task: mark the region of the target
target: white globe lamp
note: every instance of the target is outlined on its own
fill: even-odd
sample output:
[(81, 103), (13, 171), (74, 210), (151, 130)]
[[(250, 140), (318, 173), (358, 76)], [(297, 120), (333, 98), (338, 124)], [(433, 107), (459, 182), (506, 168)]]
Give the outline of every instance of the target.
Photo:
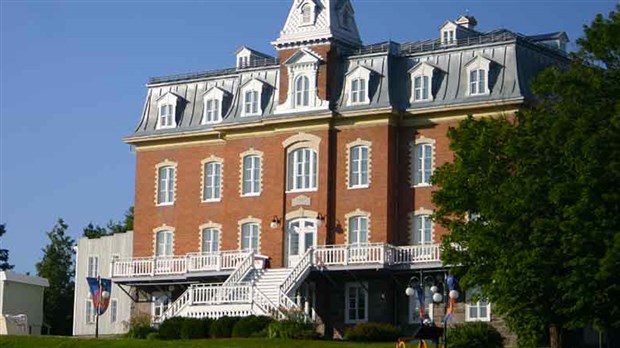
[(441, 303), (443, 299), (443, 298), (442, 294), (438, 293), (434, 293), (432, 297), (433, 301), (437, 303)]
[(408, 296), (413, 296), (415, 293), (414, 289), (411, 287), (407, 287), (405, 291), (405, 294)]
[(457, 290), (452, 290), (449, 292), (449, 296), (450, 298), (455, 300), (458, 299), (460, 294), (459, 293)]

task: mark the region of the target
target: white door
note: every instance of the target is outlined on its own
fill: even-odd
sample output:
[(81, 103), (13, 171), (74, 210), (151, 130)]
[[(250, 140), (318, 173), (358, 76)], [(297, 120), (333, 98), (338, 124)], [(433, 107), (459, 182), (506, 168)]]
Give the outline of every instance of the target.
[(302, 219), (291, 220), (288, 224), (287, 233), (287, 263), (288, 267), (292, 267), (296, 265), (305, 252), (311, 247), (316, 246), (317, 234), (317, 230), (316, 219)]

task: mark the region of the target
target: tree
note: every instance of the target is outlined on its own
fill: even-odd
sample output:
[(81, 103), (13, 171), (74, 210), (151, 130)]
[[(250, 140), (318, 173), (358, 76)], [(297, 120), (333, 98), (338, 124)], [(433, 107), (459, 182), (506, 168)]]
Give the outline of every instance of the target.
[(118, 233), (124, 233), (133, 230), (133, 221), (134, 209), (132, 205), (124, 214), (124, 220), (118, 222), (111, 220), (107, 223), (106, 227), (102, 227), (98, 225), (94, 225), (91, 221), (83, 230), (83, 236), (90, 239), (94, 239)]
[[(433, 218), (452, 232), (444, 238), (442, 258), (445, 264), (460, 265), (452, 270), (459, 276), (464, 287), (480, 287), (482, 295), (493, 303), (495, 311), (505, 317), (508, 324), (519, 336), (520, 346), (534, 346), (548, 328), (551, 347), (561, 347), (561, 330), (582, 327), (591, 322), (604, 331), (620, 328), (620, 307), (616, 299), (620, 296), (620, 117), (620, 6), (606, 19), (599, 15), (585, 30), (585, 37), (579, 40), (580, 50), (565, 67), (548, 69), (537, 78), (533, 87), (539, 103), (513, 117), (505, 116), (476, 120), (470, 117), (448, 133), (456, 160), (437, 169), (432, 181), (440, 187), (432, 197), (438, 208)], [(480, 218), (467, 218), (473, 212)]]
[(105, 228), (98, 225), (94, 225), (91, 221), (83, 230), (83, 237), (85, 237), (91, 239), (96, 239), (105, 236), (109, 235), (108, 231)]
[(62, 219), (59, 218), (52, 230), (46, 233), (50, 243), (42, 250), (44, 254), (41, 260), (36, 266), (38, 276), (45, 278), (49, 281), (49, 287), (45, 289), (44, 298), (44, 322), (51, 326), (51, 334), (56, 335), (71, 335), (72, 329), (73, 298), (74, 294), (74, 282), (73, 253), (72, 248), (75, 242), (71, 237), (66, 235), (66, 232), (68, 227)]
[[(0, 249), (0, 271), (4, 271), (13, 269), (14, 265), (9, 264), (8, 260), (9, 258), (9, 253), (8, 249)], [(4, 224), (0, 224), (0, 237), (2, 237), (6, 232), (6, 225)]]

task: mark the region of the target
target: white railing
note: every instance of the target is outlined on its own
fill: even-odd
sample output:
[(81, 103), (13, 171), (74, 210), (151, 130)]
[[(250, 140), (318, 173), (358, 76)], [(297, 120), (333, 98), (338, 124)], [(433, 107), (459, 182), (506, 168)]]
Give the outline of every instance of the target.
[(192, 285), (192, 292), (193, 294), (191, 304), (194, 305), (208, 305), (231, 304), (244, 304), (251, 303), (252, 295), (252, 285), (248, 283), (245, 284), (241, 283), (233, 286), (226, 286), (222, 284), (200, 284)]
[(264, 314), (269, 315), (277, 319), (284, 319), (285, 315), (276, 304), (275, 304), (264, 294), (256, 287), (253, 287), (252, 292), (252, 303), (260, 308), (264, 313)]
[(188, 305), (190, 305), (192, 301), (192, 288), (190, 287), (176, 300), (166, 309), (163, 314), (155, 319), (155, 323), (160, 323), (167, 319), (175, 316), (183, 309)]
[(312, 266), (312, 261), (314, 253), (314, 248), (309, 248), (303, 255), (300, 259), (298, 263), (292, 268), (287, 277), (280, 286), (280, 292), (287, 294), (301, 281), (302, 281), (310, 270)]
[(434, 262), (440, 262), (440, 244), (430, 244), (428, 245), (400, 246), (391, 246), (391, 264), (410, 264)]
[(250, 251), (244, 259), (239, 263), (235, 269), (226, 280), (223, 284), (223, 286), (228, 286), (237, 284), (242, 281), (246, 274), (251, 271), (255, 267), (254, 260), (254, 251)]
[(364, 245), (339, 245), (318, 247), (315, 252), (314, 264), (318, 266), (346, 265), (365, 264), (384, 264), (389, 262), (387, 249), (388, 250), (390, 245), (384, 244), (368, 244)]
[(179, 275), (198, 272), (223, 271), (234, 270), (237, 266), (250, 252), (246, 250), (242, 251), (230, 251), (211, 253), (196, 253), (183, 256), (137, 258), (121, 260), (113, 260), (112, 265), (112, 277), (119, 277), (126, 278), (152, 276)]

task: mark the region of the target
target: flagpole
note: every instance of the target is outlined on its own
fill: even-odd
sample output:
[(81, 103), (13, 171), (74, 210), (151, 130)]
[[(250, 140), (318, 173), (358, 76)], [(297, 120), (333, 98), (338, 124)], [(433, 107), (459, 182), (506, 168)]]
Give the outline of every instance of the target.
[[(98, 298), (96, 309), (96, 325), (95, 338), (98, 338), (99, 332), (99, 315), (101, 303), (101, 295), (99, 295)], [(102, 277), (98, 276), (98, 290), (97, 292), (101, 293), (101, 278)]]

